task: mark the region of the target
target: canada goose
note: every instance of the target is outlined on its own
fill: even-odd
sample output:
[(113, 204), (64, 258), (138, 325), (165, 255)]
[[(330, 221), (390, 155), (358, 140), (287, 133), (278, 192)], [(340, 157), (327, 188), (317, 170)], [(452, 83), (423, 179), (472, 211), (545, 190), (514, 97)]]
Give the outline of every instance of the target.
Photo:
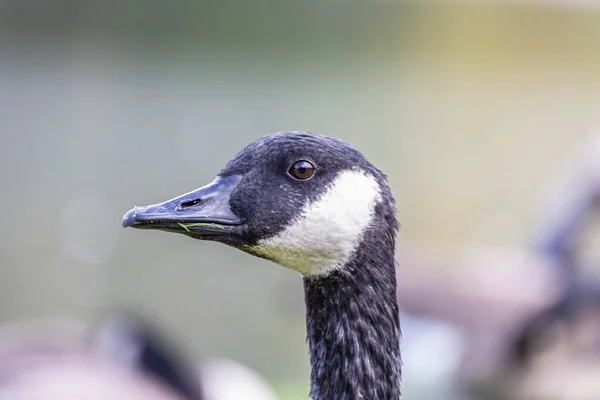
[(401, 365), (395, 267), (395, 243), (398, 226), (394, 198), (383, 173), (375, 167), (356, 149), (347, 143), (330, 137), (303, 132), (280, 132), (265, 136), (251, 143), (231, 159), (210, 184), (162, 203), (143, 207), (135, 207), (123, 216), (123, 226), (180, 233), (195, 239), (217, 241), (299, 272), (303, 277), (305, 294), (307, 337), (310, 352), (311, 380), (310, 396), (315, 400), (364, 399), (397, 399), (400, 395)]
[(4, 327), (0, 332), (0, 398), (4, 400), (30, 400), (78, 398), (92, 400), (108, 399), (121, 400), (147, 399), (152, 400), (205, 400), (196, 381), (195, 371), (188, 369), (182, 359), (168, 346), (147, 328), (133, 328), (138, 321), (131, 321), (125, 330), (124, 319), (118, 318), (122, 321), (117, 324), (113, 321), (98, 324), (98, 329), (90, 329), (85, 322), (69, 320), (23, 322)]
[(443, 321), (462, 337), (462, 361), (455, 369), (455, 377), (461, 384), (457, 386), (470, 397), (513, 399), (599, 399), (600, 385), (592, 384), (600, 371), (599, 341), (600, 305), (600, 287), (590, 270), (598, 267), (597, 249), (593, 227), (597, 226), (600, 207), (600, 136), (596, 135), (581, 146), (575, 159), (560, 175), (560, 183), (545, 202), (534, 240), (536, 246), (526, 251), (500, 247), (470, 247), (457, 254), (419, 243), (404, 243), (399, 263), (406, 265), (399, 274), (398, 301), (402, 311)]
[(215, 359), (205, 360), (198, 366), (194, 365), (178, 350), (175, 342), (165, 335), (164, 331), (138, 313), (122, 312), (102, 319), (91, 326), (82, 321), (61, 319), (46, 321), (40, 320), (16, 323), (0, 327), (0, 399), (5, 400), (77, 399), (98, 400), (109, 398), (115, 400), (237, 400), (241, 398), (251, 400), (277, 400), (274, 391), (264, 379), (244, 365), (231, 360)]
[(204, 391), (195, 369), (174, 345), (174, 341), (165, 337), (164, 333), (148, 322), (148, 319), (136, 314), (129, 312), (115, 315), (102, 321), (92, 332), (91, 338), (92, 346), (96, 353), (105, 359), (111, 360), (128, 368), (143, 374), (149, 379), (168, 388), (181, 399), (190, 400), (205, 400)]
[(233, 360), (218, 359), (203, 360), (198, 367), (192, 365), (184, 354), (176, 348), (175, 342), (166, 336), (166, 330), (162, 330), (138, 313), (122, 312), (104, 320), (93, 331), (92, 340), (93, 348), (105, 359), (112, 360), (144, 375), (153, 381), (168, 388), (182, 400), (237, 400), (241, 398), (249, 400), (277, 400), (275, 393), (268, 383), (259, 375), (246, 366)]

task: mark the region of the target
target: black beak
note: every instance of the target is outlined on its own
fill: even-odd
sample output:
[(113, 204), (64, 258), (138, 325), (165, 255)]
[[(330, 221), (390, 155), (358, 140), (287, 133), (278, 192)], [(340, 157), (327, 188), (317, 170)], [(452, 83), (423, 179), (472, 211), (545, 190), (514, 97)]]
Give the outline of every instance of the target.
[(154, 229), (185, 234), (194, 237), (228, 235), (236, 233), (244, 222), (232, 212), (229, 205), (230, 195), (241, 179), (241, 174), (222, 177), (218, 177), (211, 183), (201, 188), (162, 203), (143, 207), (135, 207), (123, 216), (123, 227), (130, 227), (146, 229)]

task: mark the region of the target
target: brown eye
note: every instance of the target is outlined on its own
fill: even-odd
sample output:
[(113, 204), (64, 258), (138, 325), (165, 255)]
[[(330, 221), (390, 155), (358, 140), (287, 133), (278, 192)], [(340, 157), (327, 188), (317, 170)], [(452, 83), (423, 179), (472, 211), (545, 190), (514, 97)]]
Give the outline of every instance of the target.
[(302, 180), (306, 180), (312, 177), (315, 171), (314, 167), (310, 162), (303, 160), (294, 163), (290, 168), (288, 172), (291, 176), (297, 179)]

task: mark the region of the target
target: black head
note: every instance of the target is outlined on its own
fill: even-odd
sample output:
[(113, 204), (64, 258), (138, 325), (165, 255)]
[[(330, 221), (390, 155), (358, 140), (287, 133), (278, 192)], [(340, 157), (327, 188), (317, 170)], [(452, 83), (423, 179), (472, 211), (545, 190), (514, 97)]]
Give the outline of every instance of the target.
[(395, 213), (392, 195), (385, 181), (385, 176), (356, 149), (343, 141), (321, 135), (302, 132), (281, 132), (265, 136), (251, 143), (229, 161), (213, 182), (206, 186), (163, 203), (146, 207), (135, 207), (124, 216), (123, 226), (128, 227), (155, 229), (179, 233), (198, 239), (219, 241), (309, 275), (336, 268), (345, 263), (359, 244), (366, 227), (376, 222), (375, 215), (383, 211), (392, 215)]

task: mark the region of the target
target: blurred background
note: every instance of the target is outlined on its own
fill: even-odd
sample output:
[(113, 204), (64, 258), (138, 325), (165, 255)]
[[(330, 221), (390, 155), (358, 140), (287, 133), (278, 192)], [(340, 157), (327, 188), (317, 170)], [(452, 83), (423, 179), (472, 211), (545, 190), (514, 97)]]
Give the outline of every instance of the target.
[[(200, 243), (177, 236), (122, 230), (120, 217), (134, 205), (154, 203), (209, 183), (225, 162), (250, 141), (277, 130), (306, 130), (349, 140), (387, 174), (396, 196), (402, 228), (398, 246), (400, 306), (403, 310), (404, 393), (407, 399), (493, 399), (506, 387), (524, 388), (504, 398), (598, 399), (600, 384), (584, 394), (567, 390), (569, 383), (560, 383), (547, 394), (535, 392), (527, 378), (546, 386), (565, 374), (554, 365), (600, 373), (600, 347), (595, 279), (600, 283), (600, 228), (588, 209), (598, 206), (600, 169), (600, 2), (592, 0), (484, 1), (271, 1), (251, 2), (65, 1), (0, 1), (0, 209), (3, 213), (0, 234), (0, 324), (49, 318), (72, 318), (92, 324), (112, 309), (140, 310), (170, 336), (191, 360), (222, 358), (236, 360), (264, 376), (281, 400), (307, 399), (309, 366), (305, 338), (303, 288), (298, 274), (215, 243)], [(513, 352), (522, 358), (514, 366)]]

